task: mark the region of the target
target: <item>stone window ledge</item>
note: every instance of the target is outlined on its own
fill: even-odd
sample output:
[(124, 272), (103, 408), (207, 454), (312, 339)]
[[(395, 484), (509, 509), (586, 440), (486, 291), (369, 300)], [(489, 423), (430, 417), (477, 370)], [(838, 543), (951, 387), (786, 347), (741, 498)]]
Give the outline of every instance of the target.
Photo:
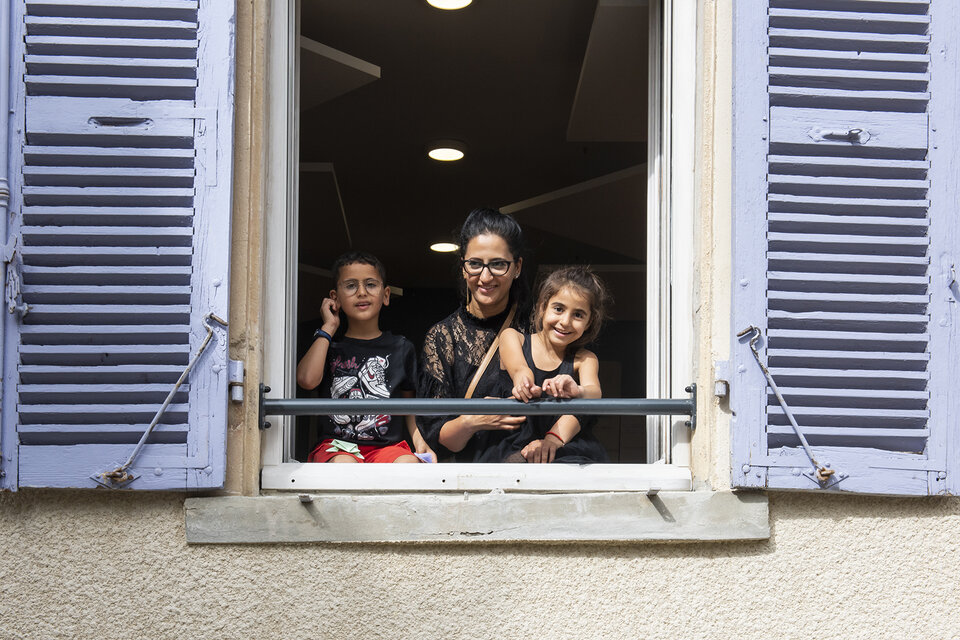
[(186, 542), (193, 544), (279, 543), (466, 542), (703, 542), (761, 540), (770, 538), (767, 495), (724, 491), (662, 491), (654, 495), (638, 492), (562, 493), (524, 493), (496, 490), (485, 493), (389, 493), (367, 494), (356, 492), (262, 495), (255, 497), (186, 498), (185, 504)]

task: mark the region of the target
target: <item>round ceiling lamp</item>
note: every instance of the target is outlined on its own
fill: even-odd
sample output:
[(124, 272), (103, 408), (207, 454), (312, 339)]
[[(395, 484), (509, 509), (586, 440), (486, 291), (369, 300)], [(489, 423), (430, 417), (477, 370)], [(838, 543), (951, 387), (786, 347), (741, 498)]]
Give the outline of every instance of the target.
[(447, 242), (438, 242), (430, 245), (430, 249), (435, 252), (446, 253), (457, 251), (460, 247), (456, 244)]
[(471, 4), (473, 0), (427, 0), (428, 4), (436, 8), (444, 10), (455, 10), (462, 9)]
[(466, 147), (462, 142), (455, 140), (438, 140), (428, 144), (428, 156), (435, 160), (443, 162), (449, 162), (461, 160), (465, 156)]

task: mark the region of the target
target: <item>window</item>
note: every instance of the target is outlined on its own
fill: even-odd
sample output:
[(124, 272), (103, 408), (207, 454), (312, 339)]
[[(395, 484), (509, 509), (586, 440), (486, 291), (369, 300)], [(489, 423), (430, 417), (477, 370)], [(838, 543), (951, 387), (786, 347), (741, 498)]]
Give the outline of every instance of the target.
[[(692, 177), (693, 131), (694, 51), (673, 48), (671, 37), (660, 37), (674, 29), (695, 30), (694, 15), (679, 9), (669, 9), (671, 19), (663, 19), (659, 3), (599, 3), (594, 16), (594, 2), (571, 8), (572, 13), (554, 26), (572, 22), (575, 16), (580, 39), (573, 77), (580, 73), (582, 104), (571, 109), (570, 102), (576, 90), (572, 85), (561, 109), (562, 131), (565, 135), (649, 137), (647, 151), (643, 151), (643, 143), (590, 143), (579, 146), (564, 142), (561, 147), (572, 147), (578, 153), (596, 154), (596, 166), (574, 178), (536, 173), (536, 162), (518, 165), (526, 168), (506, 192), (518, 194), (505, 199), (503, 210), (514, 213), (531, 235), (542, 235), (540, 246), (534, 248), (543, 263), (564, 262), (579, 251), (592, 250), (590, 262), (612, 264), (605, 277), (623, 281), (620, 296), (626, 309), (639, 295), (646, 286), (648, 302), (634, 306), (639, 322), (631, 332), (636, 336), (634, 344), (642, 349), (644, 324), (648, 338), (646, 394), (652, 397), (684, 397), (683, 388), (692, 380), (692, 355), (689, 351), (691, 327), (672, 318), (692, 318), (693, 255), (688, 249), (692, 226), (693, 186), (687, 183)], [(450, 186), (437, 180), (429, 186), (437, 191), (437, 202), (426, 203), (402, 189), (417, 176), (396, 177), (390, 171), (399, 161), (395, 158), (389, 161), (378, 157), (388, 140), (373, 145), (376, 156), (361, 156), (359, 150), (345, 155), (343, 161), (325, 156), (326, 148), (314, 152), (314, 142), (305, 147), (307, 140), (315, 140), (316, 130), (323, 130), (322, 140), (334, 139), (341, 148), (354, 140), (344, 140), (337, 122), (330, 113), (346, 112), (350, 102), (340, 99), (304, 110), (304, 100), (317, 100), (316, 81), (300, 91), (301, 120), (297, 121), (291, 105), (297, 103), (295, 84), (297, 65), (302, 73), (307, 66), (338, 64), (349, 68), (352, 79), (345, 82), (347, 87), (361, 85), (354, 94), (371, 93), (373, 84), (385, 83), (386, 65), (381, 72), (370, 62), (378, 62), (374, 56), (355, 56), (357, 46), (348, 40), (349, 30), (337, 31), (336, 18), (348, 23), (343, 14), (349, 12), (350, 3), (311, 3), (302, 8), (301, 24), (308, 24), (314, 14), (330, 13), (328, 30), (315, 33), (315, 37), (297, 41), (292, 34), (297, 34), (297, 17), (292, 5), (274, 43), (277, 64), (272, 77), (279, 82), (286, 78), (286, 89), (271, 90), (271, 95), (277, 98), (272, 116), (276, 125), (288, 131), (287, 145), (277, 149), (269, 166), (285, 179), (271, 179), (275, 187), (268, 213), (273, 219), (268, 226), (268, 262), (268, 278), (275, 284), (268, 286), (265, 380), (272, 386), (274, 396), (292, 397), (295, 391), (292, 374), (296, 351), (297, 316), (293, 302), (297, 291), (327, 290), (330, 285), (315, 276), (347, 245), (347, 229), (364, 238), (365, 247), (383, 254), (389, 273), (398, 273), (404, 301), (415, 299), (417, 287), (405, 283), (402, 269), (394, 269), (397, 260), (389, 258), (389, 240), (395, 233), (377, 239), (366, 227), (375, 223), (372, 218), (354, 217), (354, 207), (366, 212), (358, 201), (358, 181), (360, 190), (366, 185), (354, 175), (352, 185), (346, 185), (350, 164), (364, 163), (378, 174), (371, 176), (371, 183), (392, 188), (394, 182), (402, 182), (397, 192), (405, 195), (396, 199), (401, 205), (408, 200), (413, 210), (426, 207), (442, 210), (443, 201), (453, 199)], [(597, 47), (591, 54), (589, 42), (592, 29), (614, 29), (617, 19), (610, 19), (616, 9), (630, 11), (621, 15), (642, 16), (644, 23), (667, 26), (650, 29), (651, 72), (649, 86), (654, 88), (644, 100), (650, 103), (651, 124), (631, 133), (593, 131), (587, 134), (570, 133), (574, 129), (606, 124), (633, 124), (632, 120), (618, 121), (606, 114), (591, 113), (584, 76), (603, 72), (603, 51)], [(593, 249), (551, 232), (545, 224), (542, 230), (536, 224), (536, 215), (571, 209), (570, 199), (595, 197), (596, 191), (617, 188), (646, 192), (647, 225), (637, 227), (637, 235), (647, 234), (647, 245), (625, 251), (640, 251), (640, 260), (623, 260), (623, 254), (611, 249)], [(265, 433), (263, 488), (321, 488), (336, 483), (320, 465), (299, 465), (284, 462), (303, 457), (304, 443), (292, 438), (290, 422), (274, 418), (272, 422), (279, 427)], [(683, 487), (689, 488), (687, 430), (681, 419), (647, 431), (657, 437), (638, 443), (634, 450), (646, 449), (649, 455), (630, 458), (626, 448), (616, 450), (625, 460), (673, 462), (679, 465), (663, 472), (683, 479)], [(409, 310), (386, 319), (385, 326), (414, 339), (420, 338), (427, 327), (454, 309), (452, 270), (439, 261), (421, 271), (439, 272), (432, 281), (434, 299), (439, 291), (443, 304), (426, 312), (410, 330), (396, 324), (410, 314)], [(382, 24), (371, 26), (369, 39), (378, 42), (403, 37), (410, 29), (389, 29), (399, 20), (387, 10)], [(482, 203), (479, 197), (451, 208), (436, 226), (441, 236), (457, 225), (471, 206)], [(418, 160), (421, 146), (431, 137), (417, 130), (425, 124), (398, 107), (395, 117), (400, 123), (418, 122), (410, 127), (423, 143), (406, 142), (406, 150), (415, 145)], [(297, 246), (295, 230), (299, 222), (300, 237), (317, 238), (312, 244), (323, 244), (323, 238), (330, 238), (319, 257), (303, 255), (303, 245)], [(450, 238), (424, 236), (422, 224), (405, 244), (423, 253), (431, 242)], [(325, 223), (306, 232), (309, 222), (295, 212), (313, 212), (316, 208), (328, 211)], [(310, 161), (299, 165), (301, 181), (310, 185), (296, 190), (288, 179), (298, 164), (295, 150), (300, 139), (300, 157)], [(357, 108), (358, 112), (369, 118), (372, 127), (384, 127), (379, 120), (391, 119), (392, 111), (387, 109), (373, 113)], [(555, 44), (541, 64), (569, 64)], [(435, 12), (425, 5), (423, 10), (430, 21), (458, 20), (449, 13)], [(534, 41), (526, 45), (547, 47), (544, 32), (520, 33)], [(438, 476), (414, 482), (419, 487), (447, 488)], [(504, 85), (529, 83), (526, 76), (537, 71), (530, 71), (502, 79)], [(458, 189), (470, 184), (466, 174), (455, 168), (443, 167), (450, 176), (459, 176)], [(638, 478), (651, 471), (632, 466), (620, 468), (619, 473)], [(434, 24), (433, 38), (456, 37), (445, 33), (444, 27)], [(471, 160), (471, 147), (468, 142), (468, 161), (483, 162), (483, 145), (476, 144), (479, 158)], [(493, 473), (491, 487), (502, 485), (501, 470)], [(643, 395), (643, 385), (634, 384), (633, 392), (622, 395)], [(487, 171), (500, 178), (495, 170), (496, 156), (495, 152)], [(662, 48), (673, 53), (665, 57), (662, 66), (657, 60)], [(299, 47), (281, 48), (281, 39), (288, 44), (298, 41)], [(475, 19), (496, 20), (502, 16), (481, 15)], [(635, 211), (644, 209), (643, 202), (632, 202)], [(554, 259), (548, 256), (552, 247), (560, 247)], [(390, 473), (383, 471), (358, 471), (362, 474)], [(609, 395), (620, 395), (608, 391), (616, 386), (604, 383)], [(663, 112), (672, 112), (673, 118), (660, 118)], [(309, 27), (300, 29), (301, 36), (308, 36)], [(523, 100), (518, 100), (517, 108), (528, 108)], [(389, 204), (396, 219), (397, 203)], [(329, 122), (317, 123), (321, 113)], [(358, 136), (356, 141), (370, 142), (369, 138)], [(456, 469), (448, 468), (443, 474), (457, 473)], [(609, 366), (605, 370), (613, 374), (617, 367)], [(298, 60), (298, 64), (286, 65), (287, 60)], [(642, 434), (644, 430), (634, 428), (631, 433)], [(511, 147), (504, 141), (506, 157)], [(443, 113), (436, 113), (436, 117), (443, 123)], [(510, 51), (498, 52), (493, 52), (502, 57)], [(358, 486), (370, 486), (361, 479)], [(662, 83), (668, 90), (658, 91)], [(685, 169), (674, 174), (677, 166)], [(522, 145), (514, 153), (523, 153)], [(584, 63), (583, 50), (588, 52)], [(596, 243), (610, 242), (609, 238)]]

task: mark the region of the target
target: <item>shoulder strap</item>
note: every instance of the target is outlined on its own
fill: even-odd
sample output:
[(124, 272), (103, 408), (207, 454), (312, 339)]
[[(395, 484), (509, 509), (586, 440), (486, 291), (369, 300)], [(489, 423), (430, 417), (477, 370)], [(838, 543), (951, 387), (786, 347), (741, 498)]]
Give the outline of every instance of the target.
[(471, 398), (482, 375), (498, 349), (502, 333), (509, 327), (514, 317), (518, 305), (514, 303), (509, 312), (495, 338), (486, 353), (465, 394), (465, 399)]

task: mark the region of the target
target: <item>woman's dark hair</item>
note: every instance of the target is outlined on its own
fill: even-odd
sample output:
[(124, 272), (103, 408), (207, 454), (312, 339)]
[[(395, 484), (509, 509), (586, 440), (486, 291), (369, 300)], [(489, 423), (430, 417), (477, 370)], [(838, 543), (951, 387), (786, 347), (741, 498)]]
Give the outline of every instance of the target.
[(580, 338), (568, 345), (567, 349), (576, 348), (590, 343), (598, 336), (612, 300), (607, 288), (600, 278), (587, 266), (573, 265), (559, 268), (549, 274), (540, 285), (533, 315), (533, 332), (539, 332), (542, 328), (542, 321), (546, 307), (552, 297), (565, 288), (572, 288), (582, 294), (589, 300), (590, 316), (588, 327)]
[[(459, 255), (463, 260), (469, 242), (478, 236), (486, 234), (498, 236), (505, 241), (514, 259), (526, 258), (526, 247), (522, 228), (510, 214), (503, 214), (491, 208), (474, 208), (468, 215), (459, 232)], [(527, 275), (529, 268), (521, 269), (520, 276), (511, 284), (510, 298), (517, 303), (522, 318), (529, 311), (530, 287)], [(466, 295), (465, 285), (460, 284), (461, 294)], [(462, 277), (459, 282), (463, 282)]]

